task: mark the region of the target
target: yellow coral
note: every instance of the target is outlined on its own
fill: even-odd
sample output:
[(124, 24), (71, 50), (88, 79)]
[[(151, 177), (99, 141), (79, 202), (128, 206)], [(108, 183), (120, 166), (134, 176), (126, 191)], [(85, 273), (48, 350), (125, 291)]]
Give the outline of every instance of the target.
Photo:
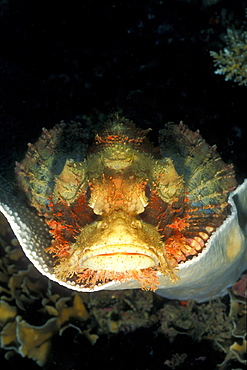
[(226, 42), (226, 47), (218, 53), (214, 51), (210, 51), (210, 55), (214, 58), (214, 64), (217, 68), (215, 71), (216, 74), (221, 74), (225, 75), (225, 81), (231, 80), (238, 83), (240, 85), (247, 85), (247, 31), (227, 29), (227, 35), (225, 36)]

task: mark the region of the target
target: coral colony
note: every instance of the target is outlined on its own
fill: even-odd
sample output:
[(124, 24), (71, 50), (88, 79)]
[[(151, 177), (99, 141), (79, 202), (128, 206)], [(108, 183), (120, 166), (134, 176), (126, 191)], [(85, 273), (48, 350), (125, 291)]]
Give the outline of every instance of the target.
[(218, 53), (214, 51), (210, 51), (210, 55), (214, 58), (214, 64), (216, 68), (215, 73), (218, 74), (225, 75), (225, 81), (231, 80), (241, 85), (247, 85), (247, 32), (242, 30), (237, 30), (228, 28), (227, 31), (227, 35), (225, 35), (226, 47)]

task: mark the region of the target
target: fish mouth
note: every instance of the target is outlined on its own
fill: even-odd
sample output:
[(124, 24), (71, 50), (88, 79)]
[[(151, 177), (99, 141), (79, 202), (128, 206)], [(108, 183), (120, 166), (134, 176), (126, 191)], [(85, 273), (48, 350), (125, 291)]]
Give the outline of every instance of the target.
[(87, 268), (93, 270), (109, 270), (118, 272), (122, 271), (143, 269), (158, 266), (160, 262), (160, 258), (157, 246), (160, 242), (160, 237), (156, 228), (145, 223), (133, 217), (128, 216), (121, 212), (116, 212), (112, 216), (90, 225), (83, 230), (77, 242), (77, 256), (81, 268)]
[(93, 250), (90, 249), (84, 253), (80, 263), (82, 268), (88, 268), (94, 270), (109, 270), (118, 272), (130, 270), (136, 270), (148, 268), (157, 266), (159, 262), (158, 256), (151, 250), (146, 248), (142, 245), (137, 245), (115, 244), (117, 245), (98, 246), (98, 248)]

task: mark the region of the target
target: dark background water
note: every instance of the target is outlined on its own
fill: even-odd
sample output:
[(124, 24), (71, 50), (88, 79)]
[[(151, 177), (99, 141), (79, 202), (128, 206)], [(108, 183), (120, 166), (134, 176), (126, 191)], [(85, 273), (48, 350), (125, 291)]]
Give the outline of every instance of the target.
[[(224, 76), (214, 75), (214, 65), (208, 51), (221, 49), (225, 46), (222, 37), (230, 26), (240, 28), (245, 22), (245, 1), (228, 0), (224, 1), (191, 0), (79, 1), (14, 0), (0, 2), (0, 153), (1, 169), (11, 172), (15, 162), (23, 157), (28, 142), (33, 142), (39, 137), (42, 127), (49, 128), (61, 120), (79, 120), (82, 115), (102, 113), (107, 114), (118, 108), (139, 126), (152, 128), (151, 139), (155, 142), (159, 128), (168, 121), (183, 121), (193, 130), (198, 129), (209, 144), (216, 144), (219, 152), (225, 161), (234, 164), (238, 181), (247, 176), (246, 121), (246, 103), (247, 87), (224, 81)], [(72, 363), (65, 360), (64, 369), (82, 368), (93, 368), (97, 366), (97, 352), (102, 362), (98, 369), (111, 367), (110, 363), (120, 370), (120, 362), (130, 369), (163, 369), (165, 349), (153, 330), (120, 337), (116, 340), (107, 339), (96, 347), (88, 349), (88, 357), (81, 358), (79, 345), (75, 346), (77, 353)], [(190, 363), (190, 369), (203, 369), (202, 364)], [(205, 368), (213, 370), (215, 363), (207, 363)], [(93, 358), (94, 367), (88, 359)], [(131, 356), (136, 359), (129, 362)], [(132, 343), (140, 343), (134, 347)]]

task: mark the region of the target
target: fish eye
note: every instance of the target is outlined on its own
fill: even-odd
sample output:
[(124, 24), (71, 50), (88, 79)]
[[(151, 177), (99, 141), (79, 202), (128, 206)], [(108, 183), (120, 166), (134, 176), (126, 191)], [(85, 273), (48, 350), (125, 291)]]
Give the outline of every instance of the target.
[(151, 189), (149, 185), (147, 184), (146, 183), (145, 190), (145, 195), (149, 200), (151, 196)]
[(90, 199), (91, 197), (91, 191), (90, 186), (87, 186), (87, 187), (85, 194), (87, 203)]

